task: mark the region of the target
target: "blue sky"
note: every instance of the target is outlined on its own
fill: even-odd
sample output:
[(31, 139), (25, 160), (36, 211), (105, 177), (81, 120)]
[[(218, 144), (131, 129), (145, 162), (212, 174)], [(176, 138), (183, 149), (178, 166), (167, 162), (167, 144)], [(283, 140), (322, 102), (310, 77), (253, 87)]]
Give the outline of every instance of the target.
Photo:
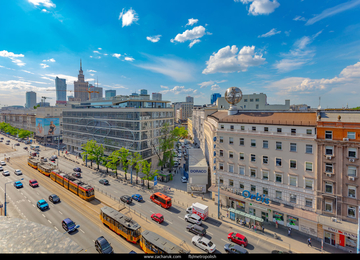
[(37, 91), (38, 102), (42, 96), (51, 97), (50, 103), (55, 104), (55, 91), (46, 91), (55, 87), (54, 77), (66, 78), (68, 89), (73, 90), (73, 82), (77, 77), (81, 58), (86, 81), (92, 83), (97, 80), (103, 89), (116, 89), (117, 93), (127, 95), (145, 88), (149, 93), (162, 92), (164, 100), (184, 101), (187, 95), (193, 96), (196, 104), (208, 104), (212, 93), (223, 93), (228, 87), (235, 86), (240, 88), (244, 94), (266, 93), (270, 104), (284, 104), (286, 99), (290, 99), (291, 104), (307, 104), (313, 107), (318, 107), (320, 96), (322, 108), (359, 106), (360, 55), (360, 0), (341, 1), (329, 0), (286, 0), (156, 1), (121, 1), (13, 0), (0, 2), (0, 22), (1, 26), (0, 43), (0, 105), (25, 105), (25, 91)]

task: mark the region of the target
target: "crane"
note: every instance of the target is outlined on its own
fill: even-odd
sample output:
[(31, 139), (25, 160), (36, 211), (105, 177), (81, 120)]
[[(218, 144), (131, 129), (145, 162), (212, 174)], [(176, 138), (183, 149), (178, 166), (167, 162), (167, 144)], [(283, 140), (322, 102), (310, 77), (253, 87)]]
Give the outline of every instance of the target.
[(89, 101), (91, 98), (91, 93), (99, 93), (99, 91), (92, 91), (90, 90), (82, 91), (66, 90), (62, 90), (50, 89), (45, 90), (48, 91), (62, 91), (75, 92), (73, 93), (78, 92), (84, 92), (82, 93), (87, 92), (89, 95)]
[(45, 100), (48, 99), (53, 99), (51, 97), (47, 97), (43, 96), (41, 97), (41, 101), (43, 105), (44, 107), (45, 105)]

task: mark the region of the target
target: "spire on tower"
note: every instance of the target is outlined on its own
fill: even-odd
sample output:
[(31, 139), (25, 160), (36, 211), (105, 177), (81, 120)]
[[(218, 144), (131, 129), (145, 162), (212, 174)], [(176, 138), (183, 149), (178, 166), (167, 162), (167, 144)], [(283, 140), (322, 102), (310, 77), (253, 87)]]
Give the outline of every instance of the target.
[(82, 60), (80, 58), (80, 70), (82, 70)]

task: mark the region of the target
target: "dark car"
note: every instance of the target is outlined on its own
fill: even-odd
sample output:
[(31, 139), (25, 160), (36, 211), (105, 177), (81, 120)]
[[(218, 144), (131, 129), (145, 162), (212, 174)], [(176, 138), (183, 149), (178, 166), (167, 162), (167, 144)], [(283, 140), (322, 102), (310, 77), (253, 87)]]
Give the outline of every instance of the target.
[(75, 172), (81, 172), (81, 168), (77, 167), (72, 170)]
[(78, 227), (70, 218), (67, 218), (62, 221), (62, 226), (65, 231), (70, 232), (76, 231)]
[(139, 194), (134, 194), (133, 196), (132, 194), (132, 199), (133, 199), (139, 202), (143, 201), (143, 199), (141, 195)]
[(131, 197), (127, 195), (124, 195), (120, 197), (121, 201), (122, 201), (129, 204), (130, 203), (132, 202), (132, 198)]
[(60, 202), (60, 198), (55, 194), (51, 194), (49, 197), (49, 201), (52, 201), (50, 202), (56, 203)]
[(95, 242), (95, 247), (97, 251), (101, 254), (112, 254), (114, 253), (110, 243), (102, 236), (100, 236)]
[(23, 147), (23, 149), (28, 150), (28, 147)]
[(109, 181), (105, 179), (101, 179), (100, 178), (99, 183), (105, 185), (109, 185)]
[(228, 243), (229, 244), (225, 244), (224, 247), (225, 252), (232, 254), (248, 254), (248, 251), (244, 248), (236, 244)]
[(75, 172), (71, 174), (73, 175), (72, 176), (79, 178), (81, 177), (81, 176), (80, 172)]
[(206, 235), (206, 229), (202, 227), (195, 224), (190, 224), (188, 225), (187, 225), (186, 229), (190, 232), (191, 232), (197, 235), (204, 236)]
[(20, 143), (16, 143), (16, 144), (13, 145), (15, 146), (20, 146)]

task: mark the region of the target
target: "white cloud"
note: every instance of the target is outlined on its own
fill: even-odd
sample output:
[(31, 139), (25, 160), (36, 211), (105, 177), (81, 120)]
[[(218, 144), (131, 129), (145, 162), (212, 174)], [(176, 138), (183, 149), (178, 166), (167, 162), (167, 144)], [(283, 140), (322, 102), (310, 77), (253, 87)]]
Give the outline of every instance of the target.
[(239, 51), (235, 44), (231, 47), (227, 46), (221, 49), (216, 53), (210, 56), (209, 60), (206, 62), (207, 66), (202, 73), (205, 74), (217, 73), (219, 72), (224, 73), (241, 72), (247, 71), (247, 67), (258, 66), (265, 63), (265, 58), (262, 57), (262, 54), (255, 54), (255, 46), (245, 46)]
[(42, 61), (44, 62), (55, 62), (55, 59), (51, 58), (52, 59), (44, 60)]
[(301, 16), (297, 16), (292, 20), (297, 21), (306, 21), (306, 18), (305, 18)]
[(127, 61), (134, 61), (134, 58), (130, 57), (125, 57), (124, 59)]
[(45, 68), (49, 67), (49, 65), (42, 63), (39, 65), (43, 68)]
[(168, 88), (170, 87), (166, 86), (161, 85), (160, 87), (164, 89), (170, 89)]
[(258, 36), (258, 38), (261, 38), (268, 37), (281, 33), (281, 31), (278, 31), (274, 28), (272, 29), (268, 32), (264, 34)]
[(205, 32), (205, 28), (202, 26), (197, 26), (190, 30), (186, 30), (186, 31), (180, 34), (177, 34), (175, 38), (170, 40), (172, 41), (170, 42), (176, 42), (174, 41), (180, 42), (191, 41), (190, 45), (189, 46), (190, 48), (196, 43), (200, 41), (201, 40), (197, 40), (202, 37), (206, 34)]
[(20, 66), (20, 67), (25, 65), (26, 64), (19, 59), (16, 58), (23, 57), (25, 56), (22, 54), (14, 54), (13, 52), (9, 52), (5, 50), (2, 51), (0, 51), (0, 57), (5, 57), (11, 59), (13, 63), (14, 63), (19, 66)]
[(289, 53), (283, 54), (282, 55), (284, 58), (281, 60), (276, 62), (274, 66), (280, 72), (288, 72), (299, 68), (305, 64), (309, 63), (315, 55), (315, 49), (307, 46), (312, 43), (317, 36), (323, 32), (320, 31), (314, 35), (310, 37), (308, 36), (304, 36), (296, 41), (293, 46)]
[(188, 23), (185, 25), (188, 26), (188, 25), (191, 26), (198, 22), (198, 19), (196, 19), (190, 18), (189, 20), (188, 18)]
[(249, 8), (249, 14), (256, 15), (270, 14), (270, 13), (274, 12), (275, 9), (281, 5), (275, 0), (271, 1), (272, 0), (235, 0), (235, 2), (241, 2), (244, 4), (252, 3), (251, 4)]
[(330, 16), (332, 16), (339, 13), (355, 7), (355, 6), (360, 5), (360, 0), (353, 0), (345, 3), (340, 4), (334, 7), (326, 9), (321, 13), (310, 19), (309, 19), (305, 25), (311, 25), (321, 20)]
[(49, 11), (45, 9), (42, 9), (41, 12), (48, 13), (49, 13)]
[(98, 51), (97, 50), (93, 51), (93, 53), (100, 54), (102, 54)]
[(21, 70), (21, 71), (31, 74), (35, 74), (31, 72), (26, 70)]
[(160, 91), (160, 93), (165, 94), (172, 94), (170, 93), (177, 95), (182, 93), (189, 94), (196, 94), (197, 92), (198, 91), (190, 88), (186, 89), (185, 88), (184, 86), (176, 86), (172, 89), (168, 89)]
[(113, 57), (120, 58), (121, 54), (114, 53), (112, 56)]
[(220, 89), (219, 85), (215, 84), (211, 86), (211, 91), (216, 91)]
[(28, 2), (36, 6), (41, 6), (39, 5), (44, 6), (49, 8), (52, 7), (56, 7), (56, 5), (50, 0), (28, 0)]
[(154, 43), (159, 41), (161, 36), (162, 35), (157, 35), (155, 36), (150, 36), (146, 37), (147, 40), (153, 42)]
[(102, 50), (102, 48), (98, 48), (98, 50)]
[[(56, 74), (53, 73), (49, 74), (42, 75), (45, 76), (53, 78), (53, 80), (57, 77), (62, 78), (67, 80), (65, 81), (69, 82), (67, 83), (77, 81), (78, 79), (77, 77), (61, 74)], [(88, 82), (88, 79), (87, 80)]]
[(131, 9), (126, 12), (124, 12), (124, 8), (120, 14), (118, 20), (122, 19), (122, 27), (126, 26), (130, 26), (133, 23), (138, 21), (139, 20), (138, 15), (135, 11), (130, 8)]
[(198, 84), (200, 87), (201, 88), (205, 88), (209, 86), (214, 84), (215, 83), (220, 83), (227, 82), (227, 80), (215, 81), (210, 80), (210, 81), (203, 82)]
[(98, 71), (92, 70), (87, 70), (87, 72), (96, 72)]

